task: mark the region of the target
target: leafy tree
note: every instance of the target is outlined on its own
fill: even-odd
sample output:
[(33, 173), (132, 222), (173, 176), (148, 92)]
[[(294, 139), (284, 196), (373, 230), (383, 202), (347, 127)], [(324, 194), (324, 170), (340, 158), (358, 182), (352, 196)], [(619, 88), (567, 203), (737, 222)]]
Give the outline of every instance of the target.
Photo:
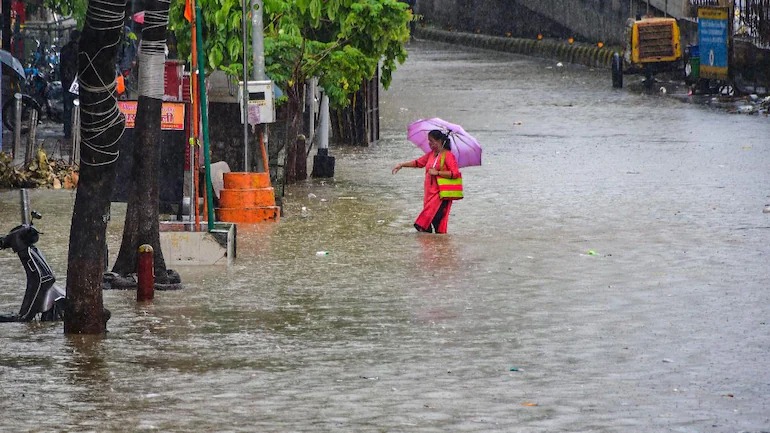
[(63, 16), (72, 16), (77, 21), (79, 26), (82, 25), (85, 16), (88, 3), (88, 0), (45, 0), (43, 5)]
[[(350, 103), (350, 98), (360, 87), (363, 82), (374, 77), (378, 67), (381, 71), (381, 82), (385, 88), (389, 87), (397, 63), (402, 63), (407, 55), (404, 45), (409, 39), (408, 23), (412, 18), (407, 4), (396, 0), (264, 0), (264, 40), (266, 72), (285, 91), (288, 117), (286, 126), (288, 142), (297, 136), (301, 128), (302, 92), (305, 83), (312, 77), (319, 77), (319, 84), (329, 97), (333, 107), (344, 107)], [(209, 70), (219, 69), (236, 76), (242, 76), (242, 56), (241, 19), (242, 11), (239, 0), (199, 0), (204, 16), (203, 32)], [(183, 2), (173, 4), (170, 15), (171, 25), (177, 35), (179, 55), (189, 55), (190, 28), (183, 21)], [(289, 148), (288, 161), (305, 160), (297, 157), (305, 149)], [(287, 180), (293, 181), (297, 171), (287, 166)]]
[[(319, 76), (319, 83), (334, 106), (346, 106), (364, 81), (373, 78), (379, 66), (383, 86), (388, 87), (397, 64), (406, 60), (405, 44), (409, 37), (407, 25), (412, 16), (406, 5), (396, 0), (264, 0), (266, 70), (269, 76), (286, 90), (288, 119), (286, 137), (296, 137), (300, 129), (303, 87), (308, 78)], [(102, 89), (96, 83), (113, 83), (117, 44), (122, 30), (126, 1), (89, 0), (80, 57), (83, 152), (81, 158), (81, 176), (72, 220), (67, 288), (72, 301), (68, 307), (65, 333), (97, 333), (105, 330), (101, 291), (106, 217), (109, 213), (109, 198), (114, 180), (114, 165), (111, 157), (124, 126), (121, 115), (107, 120), (104, 113), (116, 114), (114, 88)], [(239, 0), (199, 0), (204, 16), (203, 32), (209, 70), (221, 69), (237, 76), (242, 73), (241, 11)], [(189, 26), (183, 20), (184, 1), (172, 0), (171, 17), (181, 55), (189, 54)], [(47, 4), (62, 12), (72, 12), (80, 23), (85, 0), (46, 0)], [(111, 18), (120, 15), (114, 22), (104, 23), (103, 11), (109, 11)], [(292, 148), (297, 155), (305, 150)], [(289, 160), (298, 159), (289, 154)]]
[[(413, 18), (407, 4), (397, 0), (264, 0), (264, 40), (266, 72), (280, 87), (286, 90), (288, 119), (286, 137), (295, 137), (299, 132), (302, 88), (310, 77), (319, 77), (319, 84), (329, 97), (333, 108), (344, 107), (350, 103), (350, 98), (360, 87), (363, 82), (374, 77), (379, 66), (381, 72), (380, 80), (385, 88), (389, 87), (397, 63), (402, 63), (407, 55), (404, 45), (409, 39), (408, 23)], [(243, 52), (241, 21), (242, 15), (241, 0), (197, 0), (203, 11), (203, 36), (208, 70), (222, 70), (234, 76), (242, 76)], [(190, 54), (190, 27), (184, 18), (184, 0), (172, 0), (169, 27), (177, 37), (179, 54), (184, 58)], [(64, 13), (72, 12), (77, 20), (87, 0), (46, 0), (46, 4)]]

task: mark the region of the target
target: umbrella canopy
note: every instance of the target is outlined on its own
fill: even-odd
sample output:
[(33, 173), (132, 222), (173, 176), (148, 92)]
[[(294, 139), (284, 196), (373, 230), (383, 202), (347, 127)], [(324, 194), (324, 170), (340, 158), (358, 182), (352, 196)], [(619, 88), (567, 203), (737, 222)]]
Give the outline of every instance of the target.
[(21, 79), (25, 79), (25, 72), (23, 67), (19, 60), (13, 56), (10, 52), (0, 49), (0, 63), (6, 65), (17, 73)]
[(480, 166), (482, 149), (478, 141), (464, 130), (460, 125), (454, 124), (438, 118), (431, 118), (427, 119), (420, 119), (411, 123), (407, 129), (407, 136), (408, 140), (415, 144), (426, 153), (431, 151), (428, 139), (428, 135), (431, 130), (439, 130), (448, 136), (451, 144), (451, 151), (454, 155), (457, 161), (459, 167)]

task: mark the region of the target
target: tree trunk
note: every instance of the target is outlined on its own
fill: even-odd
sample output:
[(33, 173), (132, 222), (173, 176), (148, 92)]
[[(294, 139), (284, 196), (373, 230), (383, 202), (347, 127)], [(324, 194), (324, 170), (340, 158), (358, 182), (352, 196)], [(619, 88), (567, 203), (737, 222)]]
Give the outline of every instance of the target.
[(165, 55), (163, 50), (165, 46), (169, 4), (169, 0), (154, 0), (146, 3), (145, 26), (142, 32), (139, 61), (140, 75), (135, 133), (131, 179), (122, 242), (113, 272), (124, 276), (136, 272), (137, 252), (140, 245), (147, 244), (151, 245), (154, 251), (154, 267), (156, 283), (164, 284), (169, 282), (159, 238), (159, 185), (158, 170), (160, 162), (161, 116), (163, 89), (162, 80)]
[(80, 176), (71, 223), (66, 291), (68, 300), (65, 314), (64, 331), (69, 334), (101, 334), (105, 332), (107, 316), (103, 307), (102, 286), (104, 265), (105, 233), (110, 207), (110, 197), (114, 181), (120, 138), (124, 130), (125, 121), (117, 106), (115, 88), (115, 67), (117, 48), (122, 33), (126, 1), (110, 2), (99, 0), (90, 0), (79, 48), (79, 73), (81, 112), (81, 145)]
[(157, 283), (166, 283), (168, 279), (165, 263), (160, 245), (159, 230), (159, 196), (158, 169), (160, 161), (160, 150), (157, 145), (161, 141), (160, 132), (162, 100), (140, 95), (138, 101), (133, 155), (126, 155), (122, 157), (132, 157), (131, 184), (129, 191), (127, 208), (121, 245), (117, 258), (112, 271), (123, 276), (136, 272), (137, 252), (140, 245), (145, 244), (151, 245), (154, 251), (154, 269)]
[(365, 120), (364, 116), (365, 114), (364, 104), (359, 102), (359, 98), (353, 97), (349, 106), (331, 111), (333, 134), (335, 138), (335, 144), (346, 146), (367, 146)]
[(288, 116), (287, 121), (287, 134), (286, 138), (288, 147), (287, 153), (286, 174), (286, 182), (291, 183), (307, 179), (307, 153), (305, 141), (296, 139), (300, 133), (302, 125), (301, 106), (302, 99), (300, 90), (305, 83), (297, 83), (287, 89), (288, 100), (287, 105)]

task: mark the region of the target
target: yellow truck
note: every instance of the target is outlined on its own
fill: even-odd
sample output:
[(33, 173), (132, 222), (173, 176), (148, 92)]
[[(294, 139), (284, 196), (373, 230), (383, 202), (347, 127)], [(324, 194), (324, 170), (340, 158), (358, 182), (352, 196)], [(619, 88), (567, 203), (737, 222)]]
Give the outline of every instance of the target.
[(623, 53), (614, 53), (611, 64), (613, 87), (619, 88), (623, 87), (623, 74), (644, 74), (648, 85), (652, 85), (654, 73), (668, 71), (683, 71), (682, 51), (680, 37), (680, 28), (675, 18), (648, 17), (644, 18), (639, 18), (627, 20), (625, 41), (626, 45)]

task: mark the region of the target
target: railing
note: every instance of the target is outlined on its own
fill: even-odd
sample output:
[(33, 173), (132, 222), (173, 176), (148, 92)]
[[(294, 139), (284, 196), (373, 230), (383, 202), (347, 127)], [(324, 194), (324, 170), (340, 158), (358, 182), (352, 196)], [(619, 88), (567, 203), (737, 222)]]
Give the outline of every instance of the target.
[(770, 49), (770, 0), (735, 0), (735, 10), (734, 37), (751, 43), (761, 48), (765, 48)]

